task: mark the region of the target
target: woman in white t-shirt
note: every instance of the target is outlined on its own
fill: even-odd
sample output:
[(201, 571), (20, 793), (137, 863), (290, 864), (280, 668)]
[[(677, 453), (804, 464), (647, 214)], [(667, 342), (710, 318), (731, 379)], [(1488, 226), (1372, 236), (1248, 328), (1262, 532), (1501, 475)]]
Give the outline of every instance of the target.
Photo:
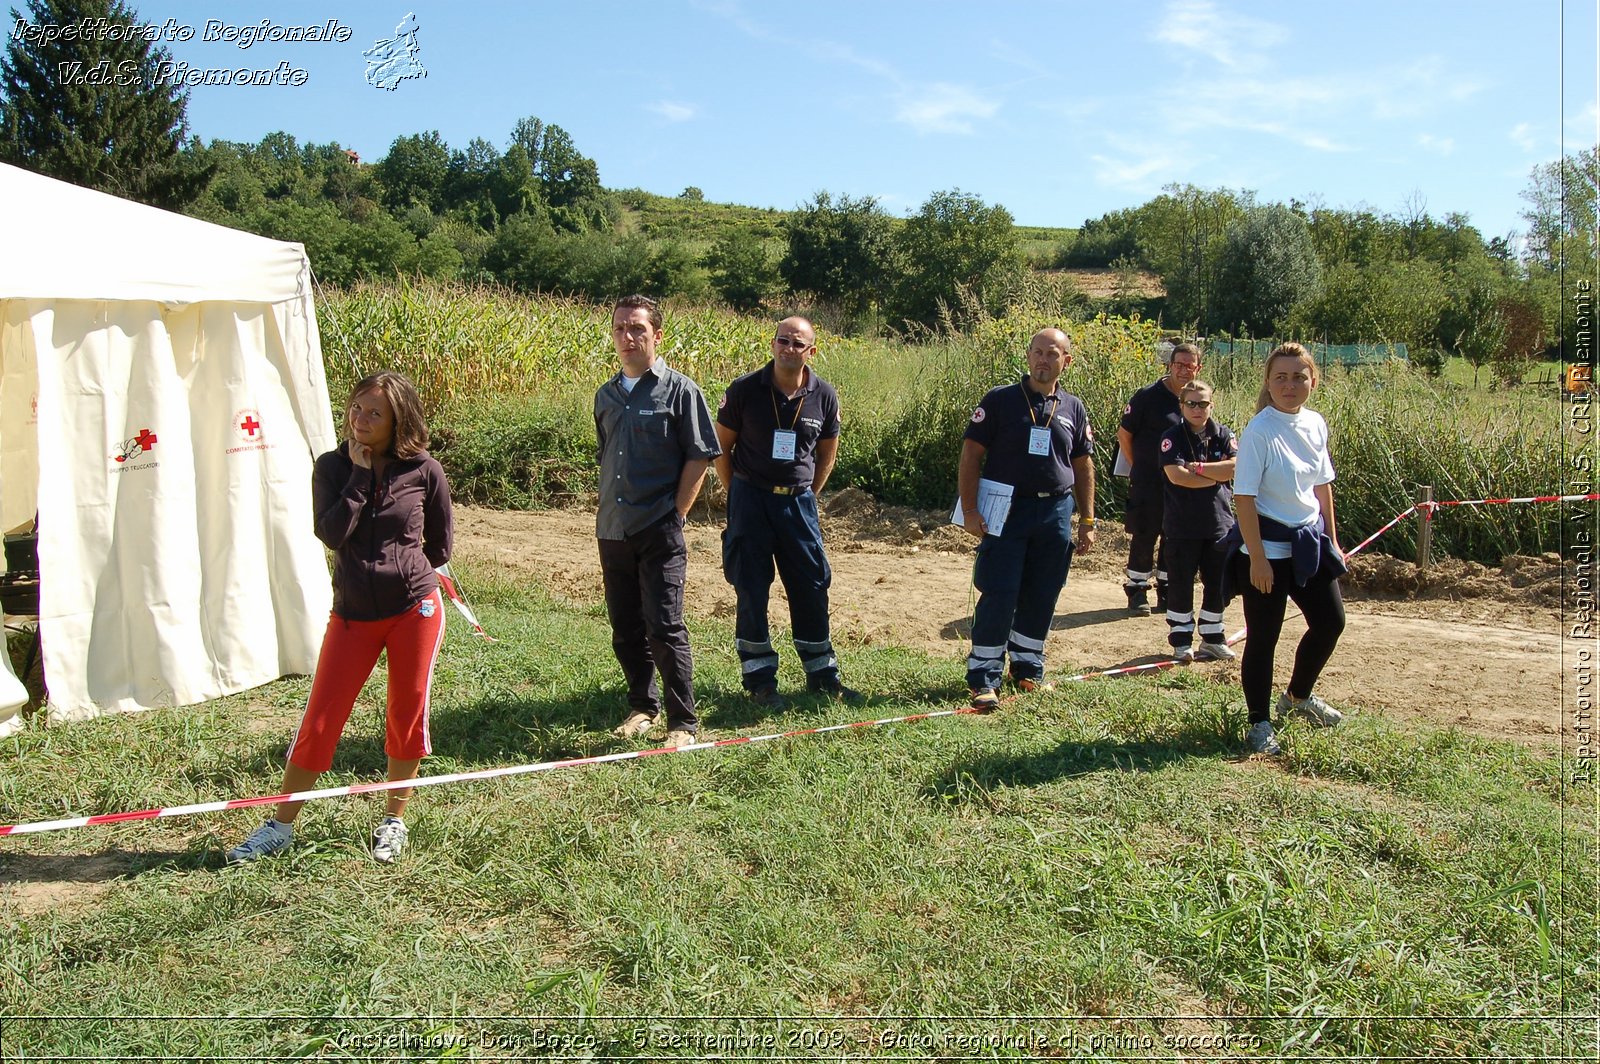
[(1348, 570), (1337, 537), (1332, 486), (1335, 474), (1328, 451), (1328, 428), (1322, 416), (1304, 406), (1319, 381), (1315, 361), (1301, 344), (1285, 343), (1269, 355), (1257, 413), (1241, 432), (1234, 481), (1234, 498), (1243, 553), (1236, 556), (1233, 585), (1240, 589), (1248, 637), (1241, 664), (1241, 680), (1249, 715), (1246, 743), (1257, 753), (1278, 754), (1279, 747), (1269, 711), (1273, 682), (1274, 656), (1289, 599), (1294, 601), (1305, 617), (1308, 627), (1298, 646), (1289, 685), (1276, 703), (1280, 721), (1295, 715), (1320, 726), (1337, 726), (1343, 716), (1311, 691), (1346, 625), (1338, 578)]

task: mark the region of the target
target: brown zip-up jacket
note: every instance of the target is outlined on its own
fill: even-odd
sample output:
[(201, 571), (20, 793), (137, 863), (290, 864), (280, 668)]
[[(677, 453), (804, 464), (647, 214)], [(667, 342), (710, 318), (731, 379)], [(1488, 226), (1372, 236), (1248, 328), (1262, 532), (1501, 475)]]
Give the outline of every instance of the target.
[(356, 465), (347, 454), (348, 442), (316, 459), (313, 477), (313, 499), (316, 536), (334, 552), (333, 613), (346, 620), (377, 620), (403, 613), (439, 586), (435, 569), (450, 559), (453, 542), (453, 515), (448, 484), (441, 465), (424, 451), (410, 458), (390, 458), (379, 483), (373, 471)]

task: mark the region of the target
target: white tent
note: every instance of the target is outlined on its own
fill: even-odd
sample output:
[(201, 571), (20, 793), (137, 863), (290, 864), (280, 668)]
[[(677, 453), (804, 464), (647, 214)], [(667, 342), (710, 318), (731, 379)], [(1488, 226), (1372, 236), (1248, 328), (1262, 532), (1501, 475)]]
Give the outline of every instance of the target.
[[(5, 215), (0, 255), (0, 530), (38, 520), (42, 646), (50, 719), (74, 719), (164, 705), (187, 705), (261, 684), (283, 675), (313, 672), (331, 600), (325, 554), (313, 534), (310, 489), (312, 459), (335, 442), (312, 299), (309, 263), (301, 245), (268, 240), (0, 165), (0, 203)], [(0, 672), (0, 736), (18, 728), (17, 709), (26, 698), (13, 678)]]

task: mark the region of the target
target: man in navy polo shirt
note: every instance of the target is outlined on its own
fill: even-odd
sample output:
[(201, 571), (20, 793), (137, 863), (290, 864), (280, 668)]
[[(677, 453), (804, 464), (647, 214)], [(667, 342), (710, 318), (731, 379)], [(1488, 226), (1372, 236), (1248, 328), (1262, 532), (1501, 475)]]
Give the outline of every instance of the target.
[[(990, 390), (975, 410), (965, 432), (959, 468), (959, 491), (965, 529), (979, 539), (973, 580), (980, 594), (974, 613), (967, 679), (975, 709), (994, 709), (1008, 654), (1012, 679), (1023, 692), (1044, 689), (1044, 649), (1056, 603), (1068, 575), (1074, 548), (1071, 523), (1075, 500), (1079, 516), (1076, 549), (1089, 551), (1094, 543), (1093, 435), (1083, 402), (1058, 388), (1059, 377), (1072, 358), (1070, 340), (1061, 329), (1043, 329), (1032, 337), (1027, 354), (1029, 372), (1018, 382)], [(980, 508), (980, 479), (1010, 487), (1009, 507), (988, 505), (988, 517)]]
[(789, 600), (793, 645), (806, 674), (807, 688), (857, 704), (863, 696), (842, 685), (830, 635), (828, 593), (832, 577), (821, 539), (817, 500), (835, 464), (841, 428), (837, 391), (808, 366), (816, 350), (813, 324), (801, 316), (780, 321), (771, 344), (772, 362), (733, 381), (724, 394), (717, 414), (716, 431), (721, 450), (714, 467), (728, 491), (727, 526), (723, 534), (724, 576), (737, 592), (736, 645), (742, 664), (742, 684), (758, 704), (775, 710), (785, 705), (777, 689), (778, 656), (769, 635), (768, 605), (775, 564)]
[(1166, 546), (1163, 539), (1159, 556), (1156, 545), (1163, 528), (1163, 504), (1166, 479), (1160, 468), (1158, 448), (1163, 434), (1183, 423), (1178, 394), (1197, 375), (1201, 360), (1199, 348), (1184, 342), (1171, 348), (1166, 355), (1167, 372), (1162, 378), (1134, 393), (1125, 407), (1117, 435), (1119, 450), (1130, 466), (1128, 501), (1123, 523), (1131, 538), (1124, 586), (1130, 611), (1146, 614), (1150, 612), (1148, 594), (1153, 580), (1157, 591), (1156, 609), (1164, 609), (1167, 580)]

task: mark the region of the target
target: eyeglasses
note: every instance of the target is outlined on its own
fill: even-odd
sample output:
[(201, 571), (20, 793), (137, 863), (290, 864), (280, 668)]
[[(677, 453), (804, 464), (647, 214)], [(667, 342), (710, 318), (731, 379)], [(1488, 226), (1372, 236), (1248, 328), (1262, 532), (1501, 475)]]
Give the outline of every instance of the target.
[(1200, 362), (1174, 361), (1170, 365), (1173, 369), (1182, 368), (1197, 371), (1200, 367)]
[(773, 343), (777, 346), (784, 348), (792, 348), (798, 351), (802, 351), (814, 345), (813, 342), (794, 337), (780, 335), (774, 337)]
[(1192, 409), (1202, 409), (1210, 407), (1213, 405), (1211, 401), (1189, 400), (1183, 400), (1182, 405), (1187, 408)]

